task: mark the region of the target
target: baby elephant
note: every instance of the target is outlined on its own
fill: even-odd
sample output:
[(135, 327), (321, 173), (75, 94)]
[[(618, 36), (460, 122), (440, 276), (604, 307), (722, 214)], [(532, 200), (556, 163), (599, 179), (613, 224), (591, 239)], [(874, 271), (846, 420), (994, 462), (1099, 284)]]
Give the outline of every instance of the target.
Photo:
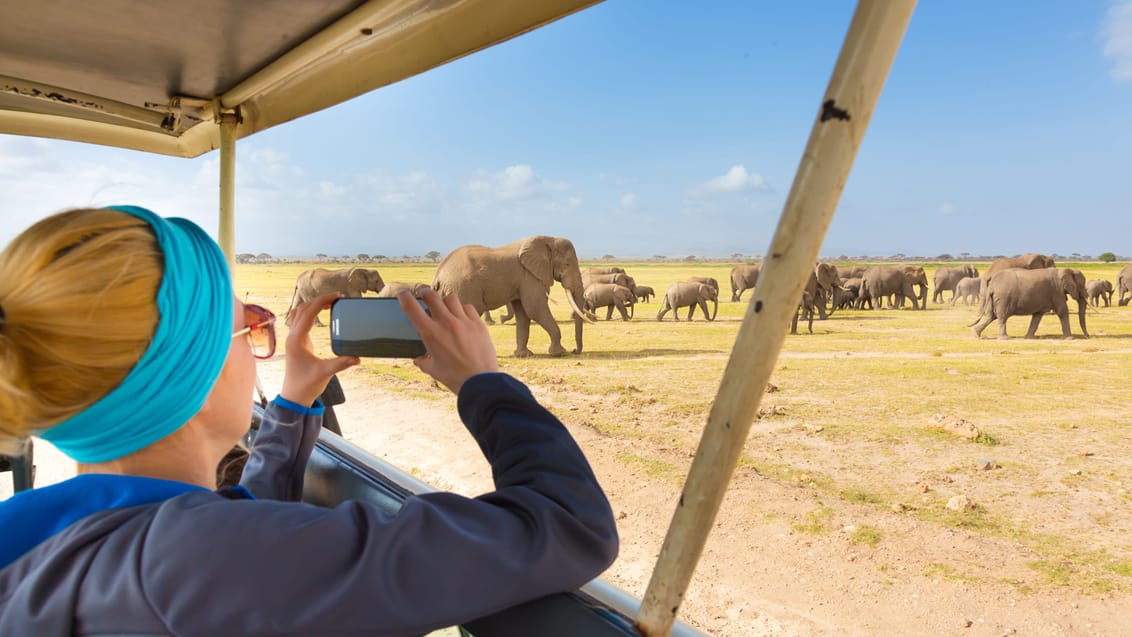
[[(718, 288), (707, 284), (690, 281), (674, 283), (667, 288), (662, 306), (657, 316), (658, 321), (663, 320), (664, 315), (669, 311), (673, 311), (675, 320), (679, 321), (678, 310), (682, 307), (689, 307), (689, 320), (691, 320), (691, 312), (697, 306), (701, 308), (707, 320), (711, 321), (715, 319), (718, 308)], [(709, 314), (706, 303), (710, 300), (714, 303), (713, 311)]]
[(613, 308), (616, 307), (620, 313), (624, 322), (632, 318), (636, 299), (634, 292), (627, 287), (611, 283), (593, 283), (586, 287), (583, 294), (584, 304), (584, 309), (588, 311), (595, 311), (600, 307), (607, 307), (607, 320), (611, 320)]
[(950, 301), (950, 305), (955, 305), (957, 299), (962, 297), (965, 305), (971, 305), (970, 299), (973, 298), (973, 303), (978, 303), (981, 298), (980, 288), (981, 284), (981, 279), (977, 277), (967, 277), (958, 281), (955, 285), (954, 293)]
[(1089, 300), (1089, 304), (1094, 307), (1099, 307), (1099, 299), (1103, 299), (1106, 307), (1110, 307), (1114, 289), (1112, 283), (1106, 280), (1091, 280), (1087, 282), (1087, 295)]
[(653, 288), (649, 286), (636, 286), (636, 294), (640, 302), (649, 302), (654, 295), (655, 297), (655, 292)]

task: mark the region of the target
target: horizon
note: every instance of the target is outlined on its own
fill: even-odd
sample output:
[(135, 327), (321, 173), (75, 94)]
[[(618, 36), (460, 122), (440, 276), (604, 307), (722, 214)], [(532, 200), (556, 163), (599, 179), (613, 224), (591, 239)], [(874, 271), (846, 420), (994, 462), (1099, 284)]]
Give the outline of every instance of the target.
[[(238, 141), (236, 156), (236, 251), (257, 253), (422, 254), (474, 243), (497, 246), (537, 233), (570, 238), (581, 255), (621, 254), (719, 257), (766, 253), (853, 11), (851, 3), (832, 3), (817, 12), (731, 1), (700, 6), (625, 0), (605, 2), (506, 42), (350, 101)], [(1132, 185), (1126, 165), (1132, 130), (1126, 123), (1132, 96), (1132, 0), (1068, 3), (1046, 0), (1018, 7), (961, 0), (917, 7), (849, 177), (821, 252), (828, 255), (961, 254), (1121, 254), (1132, 231)], [(0, 225), (0, 244), (55, 209), (128, 202), (194, 220), (212, 234), (216, 229), (218, 154), (188, 160), (55, 140), (0, 135), (0, 177), (9, 201)]]

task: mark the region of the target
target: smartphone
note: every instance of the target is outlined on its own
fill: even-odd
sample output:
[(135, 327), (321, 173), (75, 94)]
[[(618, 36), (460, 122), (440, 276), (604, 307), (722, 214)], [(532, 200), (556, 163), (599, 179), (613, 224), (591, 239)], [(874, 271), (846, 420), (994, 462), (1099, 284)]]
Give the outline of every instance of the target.
[(419, 334), (401, 308), (396, 298), (339, 298), (331, 305), (331, 349), (337, 355), (351, 355), (363, 357), (412, 358), (428, 353)]

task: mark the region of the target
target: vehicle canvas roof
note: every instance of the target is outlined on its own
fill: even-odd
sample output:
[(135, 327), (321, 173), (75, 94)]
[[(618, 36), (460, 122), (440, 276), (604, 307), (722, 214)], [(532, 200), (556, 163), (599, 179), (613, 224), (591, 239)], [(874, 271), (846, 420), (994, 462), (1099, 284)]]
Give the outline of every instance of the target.
[(237, 139), (326, 108), (425, 71), (513, 37), (591, 5), (596, 0), (332, 0), (240, 0), (201, 0), (188, 4), (166, 0), (101, 0), (97, 2), (66, 0), (54, 2), (3, 3), (0, 12), (0, 132), (87, 142), (191, 158), (220, 147), (216, 110), (238, 109)]

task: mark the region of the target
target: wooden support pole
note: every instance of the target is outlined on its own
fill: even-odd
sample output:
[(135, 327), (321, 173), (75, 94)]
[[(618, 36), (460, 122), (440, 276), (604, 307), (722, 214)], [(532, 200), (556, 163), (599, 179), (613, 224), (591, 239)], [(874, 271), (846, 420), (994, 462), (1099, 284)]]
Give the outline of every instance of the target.
[(821, 101), (813, 128), (755, 289), (748, 306), (697, 451), (635, 622), (639, 631), (648, 637), (668, 636), (745, 443), (764, 390), (770, 378), (787, 331), (819, 252), (856, 154), (915, 5), (915, 0), (860, 0), (826, 92)]
[(235, 149), (235, 131), (239, 117), (234, 113), (224, 113), (219, 117), (220, 137), (219, 214), (218, 243), (227, 258), (230, 271), (234, 273), (235, 258), (234, 215)]

